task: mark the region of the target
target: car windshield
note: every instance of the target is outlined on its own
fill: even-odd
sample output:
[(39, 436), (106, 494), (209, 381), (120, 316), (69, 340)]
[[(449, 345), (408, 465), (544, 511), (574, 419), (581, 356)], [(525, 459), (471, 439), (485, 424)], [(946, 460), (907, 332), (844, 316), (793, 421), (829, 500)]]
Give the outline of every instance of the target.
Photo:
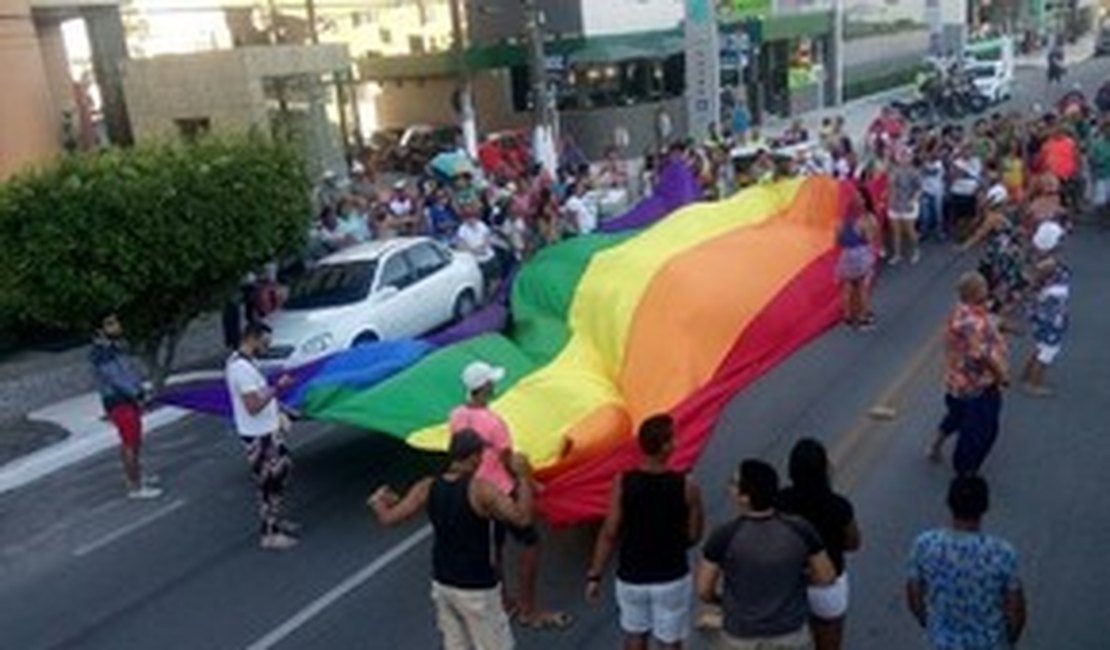
[(969, 68), (969, 73), (975, 78), (989, 78), (995, 76), (995, 70), (993, 66), (977, 66)]
[(290, 290), (289, 298), (284, 305), (285, 310), (307, 310), (347, 305), (363, 299), (368, 295), (376, 270), (377, 262), (373, 260), (321, 265), (311, 270), (294, 282)]

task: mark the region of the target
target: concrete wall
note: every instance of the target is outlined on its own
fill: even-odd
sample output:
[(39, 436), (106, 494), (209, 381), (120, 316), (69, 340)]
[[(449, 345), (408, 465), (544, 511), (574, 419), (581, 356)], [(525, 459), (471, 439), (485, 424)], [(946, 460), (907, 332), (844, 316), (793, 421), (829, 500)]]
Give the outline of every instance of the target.
[(929, 34), (927, 30), (914, 30), (895, 34), (883, 35), (851, 40), (846, 43), (844, 64), (845, 78), (850, 80), (870, 77), (916, 65), (928, 54), (929, 44)]
[[(446, 125), (458, 123), (458, 117), (453, 107), (452, 98), (458, 82), (453, 78), (435, 78), (421, 81), (406, 81), (400, 84), (389, 82), (384, 84), (376, 99), (376, 114), (379, 128), (402, 128), (417, 124)], [(476, 74), (472, 80), (473, 94), (479, 132), (484, 133), (520, 127), (529, 123), (529, 113), (516, 113), (512, 109), (507, 70), (494, 70)]]
[(54, 113), (60, 116), (63, 111), (74, 111), (76, 105), (70, 73), (65, 44), (60, 22), (54, 21), (37, 21), (36, 26), (43, 63), (54, 106)]
[(684, 17), (684, 0), (616, 0), (590, 1), (586, 0), (582, 4), (583, 32), (588, 36), (608, 34), (618, 34), (670, 29), (680, 24)]
[(133, 128), (138, 139), (177, 136), (176, 119), (208, 118), (213, 130), (244, 130), (252, 126), (268, 129), (269, 125), (263, 82), (264, 78), (300, 75), (324, 74), (347, 67), (346, 47), (337, 45), (314, 46), (250, 47), (226, 51), (215, 51), (184, 55), (171, 55), (127, 61), (124, 82)]
[(175, 119), (209, 118), (213, 130), (244, 130), (255, 124), (263, 125), (267, 122), (260, 80), (250, 80), (245, 58), (229, 52), (211, 52), (189, 55), (170, 55), (146, 59), (128, 61), (124, 71), (124, 86), (134, 133), (137, 140), (178, 136)]
[(661, 106), (671, 115), (674, 133), (679, 136), (687, 132), (685, 99), (677, 98), (659, 102), (626, 107), (577, 111), (565, 111), (560, 113), (561, 132), (571, 135), (589, 158), (598, 159), (603, 155), (606, 148), (613, 144), (615, 131), (618, 126), (625, 128), (629, 136), (629, 145), (624, 157), (639, 157), (647, 148), (661, 145), (656, 138), (655, 125), (657, 112)]
[[(467, 27), (470, 41), (474, 43), (485, 43), (511, 39), (523, 39), (525, 21), (522, 0), (465, 0)], [(582, 4), (592, 0), (537, 0), (537, 4), (543, 12), (545, 17), (544, 31), (549, 34), (578, 35), (583, 33)], [(604, 3), (613, 0), (599, 0)]]
[(3, 97), (0, 101), (0, 179), (28, 165), (48, 160), (60, 152), (60, 118), (54, 112), (54, 105), (39, 44), (27, 0), (4, 0), (4, 19), (0, 20), (0, 68), (3, 72)]

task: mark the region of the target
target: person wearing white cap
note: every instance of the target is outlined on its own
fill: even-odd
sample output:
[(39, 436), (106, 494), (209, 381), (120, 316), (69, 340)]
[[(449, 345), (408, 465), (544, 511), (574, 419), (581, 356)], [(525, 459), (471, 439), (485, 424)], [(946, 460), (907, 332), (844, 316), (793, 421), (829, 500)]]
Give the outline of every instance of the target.
[[(507, 423), (489, 407), (498, 385), (506, 376), (505, 369), (480, 360), (469, 363), (464, 369), (460, 378), (467, 394), (467, 402), (453, 410), (448, 419), (449, 430), (454, 434), (466, 430), (473, 431), (486, 442), (476, 476), (490, 483), (505, 495), (512, 495), (521, 487), (509, 468), (513, 452), (513, 440)], [(561, 629), (569, 625), (571, 620), (568, 614), (561, 612), (541, 612), (535, 605), (540, 553), (540, 537), (535, 525), (520, 526), (509, 524), (497, 529), (497, 558), (500, 565), (506, 532), (522, 547), (518, 572), (518, 598), (515, 614), (518, 621), (524, 626), (548, 629)]]
[(1034, 279), (1035, 299), (1032, 316), (1032, 329), (1034, 348), (1025, 365), (1022, 375), (1025, 391), (1035, 396), (1043, 397), (1052, 395), (1053, 391), (1044, 384), (1044, 372), (1055, 360), (1061, 350), (1064, 337), (1069, 325), (1068, 302), (1070, 295), (1070, 269), (1059, 258), (1057, 252), (1065, 233), (1064, 228), (1052, 220), (1039, 224), (1033, 238), (1033, 245), (1037, 257), (1034, 264)]

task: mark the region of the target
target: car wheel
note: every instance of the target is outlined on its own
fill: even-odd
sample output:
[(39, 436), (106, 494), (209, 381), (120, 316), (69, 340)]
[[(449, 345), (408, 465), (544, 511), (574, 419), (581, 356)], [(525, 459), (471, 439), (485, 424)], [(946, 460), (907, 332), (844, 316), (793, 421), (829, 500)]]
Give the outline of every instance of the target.
[(463, 320), (472, 314), (477, 310), (477, 302), (473, 292), (468, 289), (461, 294), (456, 300), (453, 313), (455, 321), (458, 322)]
[(377, 334), (371, 331), (367, 331), (359, 334), (354, 340), (351, 347), (359, 347), (365, 345), (376, 343), (380, 340)]

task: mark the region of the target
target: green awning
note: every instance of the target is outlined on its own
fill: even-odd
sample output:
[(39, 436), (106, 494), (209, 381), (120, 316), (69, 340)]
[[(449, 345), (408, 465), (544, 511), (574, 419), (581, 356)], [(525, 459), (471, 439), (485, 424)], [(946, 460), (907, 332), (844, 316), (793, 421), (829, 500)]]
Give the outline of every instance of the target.
[[(673, 29), (615, 35), (558, 39), (544, 44), (547, 55), (565, 55), (567, 64), (584, 63), (606, 63), (638, 59), (663, 58), (683, 52), (685, 46), (683, 29), (679, 26)], [(459, 61), (454, 53), (445, 53), (382, 57), (364, 57), (359, 60), (361, 79), (383, 81), (453, 76), (459, 73)], [(761, 33), (757, 40), (768, 41), (820, 36), (832, 32), (833, 15), (829, 10), (772, 16), (761, 19)], [(469, 47), (463, 56), (463, 63), (470, 71), (527, 65), (527, 47), (519, 42)], [(749, 18), (721, 22), (721, 30), (732, 30)]]

